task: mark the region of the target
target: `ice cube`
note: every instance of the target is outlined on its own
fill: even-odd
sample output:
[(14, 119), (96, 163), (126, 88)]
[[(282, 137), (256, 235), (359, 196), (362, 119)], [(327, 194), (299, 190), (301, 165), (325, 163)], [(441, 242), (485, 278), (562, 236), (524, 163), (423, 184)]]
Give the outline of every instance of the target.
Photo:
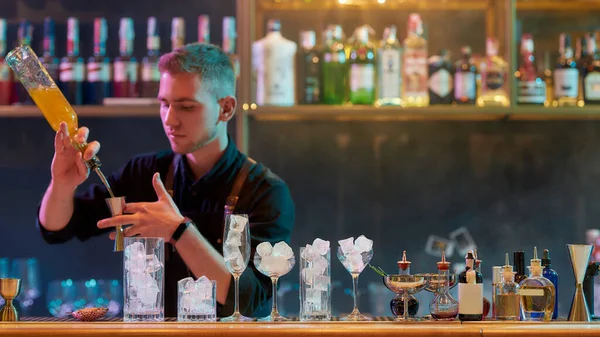
[(151, 254), (146, 256), (146, 271), (149, 273), (153, 273), (158, 271), (162, 268), (162, 264), (158, 258), (155, 254)]
[(330, 277), (326, 276), (318, 275), (314, 275), (312, 287), (315, 289), (323, 291), (327, 291), (328, 288), (330, 284)]
[(289, 245), (283, 241), (276, 243), (273, 248), (272, 255), (277, 256), (282, 256), (286, 259), (291, 259), (294, 255), (293, 251)]
[(362, 272), (365, 266), (362, 257), (362, 255), (356, 252), (354, 252), (347, 256), (343, 263), (344, 267), (350, 272)]
[(153, 285), (142, 289), (138, 289), (138, 293), (141, 295), (140, 298), (143, 306), (149, 309), (154, 309), (155, 305), (156, 305), (159, 292), (159, 289), (157, 285)]
[(181, 289), (184, 293), (188, 293), (193, 291), (193, 281), (194, 281), (192, 277), (188, 277), (178, 281), (178, 289)]
[(224, 259), (227, 261), (235, 259), (239, 256), (241, 257), (241, 252), (239, 246), (229, 245), (227, 244), (223, 246)]
[(302, 252), (300, 257), (308, 262), (309, 262), (313, 261), (315, 258), (319, 256), (317, 249), (309, 244), (307, 244), (305, 248)]
[(291, 268), (289, 261), (285, 257), (281, 256), (270, 255), (263, 258), (261, 262), (261, 268), (266, 271), (272, 276), (281, 276), (287, 274)]
[(314, 268), (307, 267), (309, 268), (306, 268), (302, 269), (302, 276), (303, 280), (306, 284), (310, 286), (313, 285), (314, 276), (319, 274), (318, 273)]
[(348, 255), (352, 253), (355, 249), (354, 248), (354, 238), (352, 237), (346, 239), (338, 241), (339, 244), (341, 248), (343, 255), (347, 256)]
[(355, 250), (356, 250), (361, 253), (366, 252), (372, 251), (373, 241), (367, 238), (363, 235), (361, 235), (355, 240), (354, 245)]
[(246, 264), (241, 254), (237, 254), (236, 256), (228, 260), (226, 258), (226, 262), (228, 262), (231, 270), (231, 272), (238, 273), (242, 273), (246, 268)]
[(181, 303), (179, 304), (183, 310), (187, 312), (191, 312), (193, 309), (193, 299), (190, 293), (183, 293), (181, 297)]
[(321, 305), (320, 304), (322, 300), (322, 291), (317, 289), (309, 288), (307, 289), (306, 290), (306, 299), (305, 297), (306, 302), (317, 305)]
[(143, 272), (130, 272), (127, 274), (128, 278), (129, 285), (138, 288), (144, 288), (152, 285), (156, 283), (156, 281), (152, 276), (147, 273)]
[(225, 242), (226, 245), (238, 246), (238, 247), (242, 245), (241, 238), (242, 240), (242, 233), (237, 231), (229, 231), (228, 234), (227, 238)]
[(246, 226), (248, 222), (248, 218), (244, 216), (238, 215), (231, 215), (230, 220), (230, 229), (235, 231), (242, 232), (244, 231)]
[(328, 251), (330, 247), (330, 242), (328, 241), (323, 240), (319, 238), (316, 238), (313, 242), (312, 246), (318, 251), (318, 254), (323, 255), (325, 255)]
[(136, 241), (126, 247), (125, 248), (124, 254), (127, 259), (134, 259), (132, 260), (140, 259), (144, 259), (146, 255), (146, 251), (145, 246), (142, 242)]
[(317, 274), (322, 275), (326, 270), (328, 266), (328, 262), (326, 258), (322, 256), (318, 255), (313, 261), (312, 263), (312, 267), (316, 269)]
[(264, 257), (268, 256), (272, 254), (273, 247), (272, 246), (269, 242), (262, 242), (257, 246), (256, 250), (259, 255), (259, 256)]

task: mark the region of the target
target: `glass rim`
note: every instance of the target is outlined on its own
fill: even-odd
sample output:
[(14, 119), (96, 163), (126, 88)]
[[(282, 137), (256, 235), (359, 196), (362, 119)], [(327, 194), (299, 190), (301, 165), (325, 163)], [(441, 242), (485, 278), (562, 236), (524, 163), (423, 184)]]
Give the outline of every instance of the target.
[(18, 46), (9, 51), (6, 55), (5, 59), (8, 59), (19, 51), (26, 49), (33, 50), (30, 45), (26, 44), (22, 44)]

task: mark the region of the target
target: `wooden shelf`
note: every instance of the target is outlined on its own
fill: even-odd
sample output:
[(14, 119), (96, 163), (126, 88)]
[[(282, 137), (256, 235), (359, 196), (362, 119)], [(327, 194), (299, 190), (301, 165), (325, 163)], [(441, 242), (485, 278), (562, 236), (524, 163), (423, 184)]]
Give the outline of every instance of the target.
[[(125, 106), (75, 106), (73, 107), (79, 117), (146, 117), (159, 116), (159, 105), (147, 105), (137, 106), (127, 105)], [(0, 117), (10, 117), (14, 118), (27, 117), (42, 117), (42, 114), (36, 106), (32, 105), (33, 106), (0, 106)]]
[(284, 0), (259, 0), (258, 5), (261, 11), (300, 11), (305, 10), (312, 11), (316, 10), (320, 11), (329, 10), (430, 10), (484, 10), (489, 7), (488, 1), (476, 0), (385, 0), (384, 4), (376, 0)]
[(596, 0), (517, 0), (516, 5), (517, 10), (531, 10), (535, 11), (552, 10), (563, 11), (561, 10), (582, 11), (600, 10), (600, 2)]
[(541, 121), (566, 120), (600, 120), (600, 106), (596, 107), (551, 108), (535, 107), (486, 108), (451, 106), (433, 106), (425, 108), (376, 107), (366, 106), (354, 106), (301, 105), (293, 107), (258, 107), (246, 111), (248, 115), (259, 121), (369, 121), (377, 122), (396, 121), (498, 121), (502, 120)]

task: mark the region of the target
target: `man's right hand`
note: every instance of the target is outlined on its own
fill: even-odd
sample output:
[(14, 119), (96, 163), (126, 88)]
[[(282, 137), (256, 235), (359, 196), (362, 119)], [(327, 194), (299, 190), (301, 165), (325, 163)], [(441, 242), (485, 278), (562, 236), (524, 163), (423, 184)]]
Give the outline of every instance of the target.
[[(60, 188), (66, 188), (74, 190), (87, 179), (90, 173), (85, 161), (94, 157), (100, 149), (100, 143), (96, 141), (88, 143), (84, 154), (77, 148), (72, 143), (66, 123), (62, 122), (55, 137), (55, 152), (51, 167), (52, 178), (54, 185)], [(77, 134), (72, 137), (73, 141), (77, 143), (82, 144), (86, 142), (89, 135), (89, 130), (85, 126), (78, 129)]]

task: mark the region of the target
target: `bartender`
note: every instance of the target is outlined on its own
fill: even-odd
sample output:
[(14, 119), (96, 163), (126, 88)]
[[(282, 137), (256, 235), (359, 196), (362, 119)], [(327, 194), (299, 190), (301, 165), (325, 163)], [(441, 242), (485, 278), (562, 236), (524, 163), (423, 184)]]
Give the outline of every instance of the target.
[[(267, 241), (273, 244), (280, 241), (289, 243), (294, 221), (294, 206), (287, 184), (263, 165), (255, 162), (240, 152), (227, 132), (227, 124), (233, 118), (237, 103), (235, 96), (236, 80), (230, 59), (218, 46), (195, 42), (162, 56), (159, 61), (160, 79), (159, 99), (161, 121), (172, 150), (135, 157), (107, 179), (116, 196), (126, 196), (125, 215), (112, 217), (105, 201), (109, 194), (103, 185), (95, 184), (85, 191), (79, 193), (76, 188), (89, 177), (90, 171), (84, 163), (98, 153), (101, 144), (92, 140), (83, 154), (71, 144), (66, 124), (62, 123), (55, 137), (55, 152), (51, 167), (52, 179), (41, 203), (38, 216), (38, 226), (44, 239), (50, 243), (63, 243), (75, 237), (82, 241), (109, 232), (111, 240), (115, 238), (114, 226), (131, 225), (124, 230), (124, 236), (162, 237), (165, 241), (165, 317), (177, 317), (177, 281), (190, 276), (197, 278), (203, 275), (217, 282), (217, 316), (222, 317), (232, 315), (234, 302), (233, 279), (226, 266), (222, 254), (225, 205), (228, 197), (239, 197), (234, 212), (248, 214), (253, 257), (257, 244)], [(259, 272), (250, 262), (248, 268), (240, 279), (240, 310), (246, 317), (268, 316), (271, 293), (270, 279)], [(89, 129), (81, 127), (73, 138), (78, 142), (88, 142)]]

